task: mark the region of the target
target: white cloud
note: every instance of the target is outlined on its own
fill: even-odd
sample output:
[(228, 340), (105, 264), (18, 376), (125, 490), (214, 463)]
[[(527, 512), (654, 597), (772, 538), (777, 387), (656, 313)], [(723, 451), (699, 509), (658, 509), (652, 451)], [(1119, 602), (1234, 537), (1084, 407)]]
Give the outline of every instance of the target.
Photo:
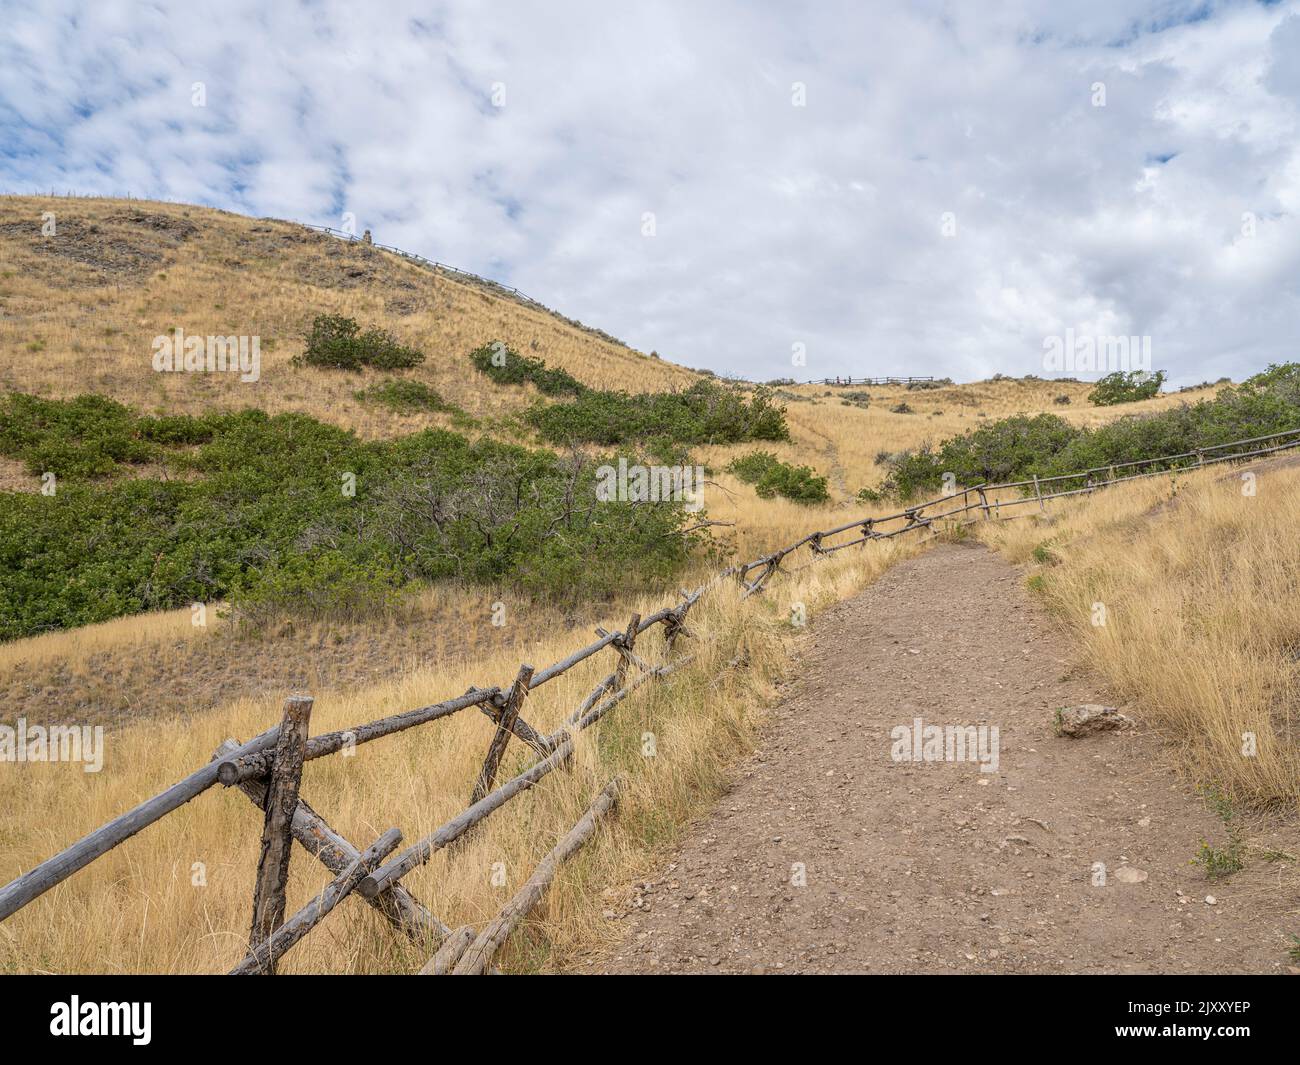
[[(927, 373), (959, 377), (1042, 371), (1042, 337), (1067, 330), (1152, 335), (1156, 360), (1179, 383), (1246, 373), (1291, 356), (1300, 310), (1296, 288), (1300, 23), (1297, 5), (1157, 3), (1024, 1), (985, 5), (560, 4), (266, 5), (244, 0), (214, 5), (43, 2), (7, 8), (7, 36), (0, 45), (0, 188), (156, 196), (334, 225), (349, 210), (381, 240), (510, 282), (564, 312), (681, 362), (755, 377)], [(790, 368), (793, 342), (807, 345), (807, 371)], [(208, 106), (191, 106), (191, 85), (204, 82)], [(806, 107), (791, 106), (793, 83), (806, 85)], [(643, 213), (656, 214), (656, 236), (641, 236)], [(1106, 107), (1091, 106), (1095, 82), (1105, 83)], [(944, 212), (956, 215), (956, 236), (941, 235)], [(1242, 235), (1243, 213), (1258, 218), (1255, 237)], [(492, 106), (495, 85), (504, 85), (505, 107)]]

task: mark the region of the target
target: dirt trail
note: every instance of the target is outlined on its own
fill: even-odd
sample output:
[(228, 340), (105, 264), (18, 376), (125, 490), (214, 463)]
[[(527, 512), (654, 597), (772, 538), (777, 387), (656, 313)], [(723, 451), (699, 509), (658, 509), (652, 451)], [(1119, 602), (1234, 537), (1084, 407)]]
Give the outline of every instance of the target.
[[(627, 924), (622, 944), (592, 966), (599, 972), (1287, 972), (1288, 933), (1300, 930), (1274, 866), (1256, 860), (1228, 881), (1210, 882), (1190, 862), (1204, 838), (1223, 843), (1223, 826), (1165, 766), (1158, 739), (1147, 728), (1074, 740), (1054, 736), (1053, 713), (1060, 706), (1106, 701), (1085, 675), (1070, 672), (1073, 650), (1027, 598), (1020, 574), (983, 546), (941, 545), (895, 567), (870, 589), (814, 618), (799, 676), (775, 710), (758, 754), (739, 767), (734, 788), (691, 832), (672, 863), (612, 917)], [(926, 724), (999, 726), (1000, 756), (996, 773), (972, 763), (893, 761), (891, 731), (920, 717)], [(798, 862), (806, 869), (806, 887), (791, 883)], [(1125, 882), (1124, 867), (1147, 875), (1140, 883)], [(1106, 884), (1095, 885), (1096, 862), (1106, 864)]]

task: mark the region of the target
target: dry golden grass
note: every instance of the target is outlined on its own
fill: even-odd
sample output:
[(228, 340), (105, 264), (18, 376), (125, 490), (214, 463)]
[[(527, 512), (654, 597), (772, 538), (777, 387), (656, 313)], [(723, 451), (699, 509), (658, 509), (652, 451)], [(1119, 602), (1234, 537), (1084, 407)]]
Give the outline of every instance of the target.
[[(373, 438), (449, 423), (447, 414), (396, 417), (352, 398), (370, 377), (291, 367), (314, 313), (343, 313), (386, 328), (430, 356), (412, 375), (499, 431), (522, 433), (510, 420), (536, 397), (532, 389), (491, 387), (469, 368), (466, 352), (494, 338), (566, 369), (590, 385), (640, 391), (687, 386), (699, 376), (481, 288), (299, 227), (166, 203), (14, 197), (0, 199), (1, 388), (62, 396), (101, 391), (152, 413), (246, 406), (305, 411)], [(217, 662), (258, 677), (263, 690), (228, 699), (222, 674), (197, 670), (171, 703), (118, 722), (100, 775), (63, 765), (25, 765), (0, 776), (0, 881), (11, 877), (200, 764), (226, 736), (248, 737), (277, 720), (280, 698), (305, 676), (318, 700), (312, 730), (333, 730), (513, 676), (521, 656), (542, 667), (585, 642), (592, 622), (621, 627), (630, 609), (652, 610), (661, 600), (628, 594), (580, 619), (487, 590), (442, 588), (415, 605), (425, 652), (417, 655), (382, 624), (346, 633), (324, 625), (251, 647), (214, 619), (201, 630), (180, 610), (12, 643), (0, 650), (0, 674), (20, 680), (4, 693), (16, 716), (32, 675), (57, 666), (69, 679), (45, 683), (42, 697), (79, 699), (93, 689), (105, 657), (132, 669), (140, 691), (171, 683), (189, 661)], [(1250, 798), (1295, 801), (1296, 762), (1288, 707), (1294, 703), (1294, 563), (1286, 554), (1287, 513), (1300, 487), (1271, 473), (1249, 504), (1202, 474), (1172, 508), (1146, 513), (1169, 493), (1163, 480), (1101, 494), (985, 533), (1021, 561), (1048, 536), (1063, 564), (1045, 569), (1046, 593), (1081, 630), (1080, 642), (1116, 685), (1179, 743), (1189, 769)], [(815, 606), (854, 592), (916, 544), (886, 543), (776, 577), (768, 594), (739, 605), (733, 585), (703, 603), (692, 623), (707, 640), (703, 660), (662, 689), (642, 689), (582, 742), (574, 765), (498, 813), (454, 855), (441, 854), (406, 882), (448, 925), (482, 921), (497, 909), (616, 770), (632, 779), (617, 820), (561, 877), (535, 920), (513, 938), (503, 961), (508, 969), (551, 970), (611, 935), (602, 893), (645, 872), (686, 821), (720, 791), (728, 764), (750, 744), (773, 678), (786, 668), (794, 634), (784, 620), (793, 601)], [(239, 793), (203, 795), (0, 926), (0, 962), (7, 971), (221, 971), (242, 954), (260, 818)], [(851, 502), (856, 490), (885, 476), (876, 456), (944, 438), (1007, 414), (1050, 412), (1084, 425), (1200, 398), (1212, 389), (1116, 408), (1089, 408), (1082, 383), (1000, 380), (927, 391), (873, 386), (867, 409), (841, 403), (842, 390), (811, 385), (787, 390), (811, 400), (787, 402), (792, 441), (769, 449), (829, 476), (834, 502), (815, 509), (759, 497), (720, 468), (759, 444), (701, 449), (715, 472), (706, 496), (710, 518), (736, 523), (714, 530), (720, 563), (754, 556), (871, 509)], [(463, 806), (490, 732), (485, 718), (473, 711), (307, 767), (304, 795), (360, 847), (396, 823), (410, 843)], [(429, 951), (398, 944), (370, 910), (352, 900), (290, 956), (288, 971), (414, 971)], [(150, 341), (176, 325), (189, 332), (262, 336), (263, 379), (253, 386), (205, 375), (153, 373)], [(592, 663), (540, 690), (526, 714), (539, 727), (556, 725), (609, 665)], [(298, 853), (290, 906), (300, 905), (328, 879), (322, 867)], [(359, 645), (338, 671), (310, 670), (344, 634)], [(1260, 755), (1246, 766), (1229, 741), (1250, 729), (1260, 735)], [(42, 211), (55, 210), (66, 242), (47, 244), (38, 233)], [(505, 597), (514, 628), (490, 630), (488, 604)], [(0, 487), (35, 486), (14, 464), (1, 464)], [(1111, 608), (1110, 625), (1094, 630), (1086, 619), (1095, 600)], [(742, 647), (751, 666), (708, 679)], [(645, 731), (656, 734), (658, 757), (640, 755)], [(202, 713), (166, 714), (169, 704), (202, 707)], [(194, 862), (206, 868), (206, 887), (192, 885)], [(494, 864), (504, 862), (505, 886), (491, 886)], [(714, 563), (702, 559), (682, 583), (696, 579)], [(1143, 667), (1176, 660), (1187, 667), (1154, 671)]]
[[(398, 415), (358, 402), (352, 395), (375, 375), (293, 368), (289, 361), (302, 350), (302, 336), (315, 314), (338, 313), (391, 330), (400, 341), (425, 351), (426, 362), (409, 373), (475, 417), (500, 417), (522, 407), (535, 393), (530, 387), (502, 391), (472, 370), (466, 354), (493, 339), (570, 371), (592, 386), (652, 392), (691, 384), (699, 375), (574, 326), (561, 318), (442, 272), (437, 274), (397, 256), (279, 221), (253, 219), (205, 208), (155, 202), (84, 198), (0, 197), (0, 296), (7, 311), (0, 321), (0, 388), (58, 397), (96, 391), (150, 411), (199, 412), (217, 408), (259, 407), (272, 412), (302, 410), (371, 437), (398, 435), (450, 421), (447, 414)], [(261, 380), (242, 384), (234, 374), (156, 373), (152, 366), (152, 340), (178, 326), (190, 335), (253, 335), (261, 337)], [(41, 236), (42, 212), (56, 212), (56, 237)]]
[[(1300, 471), (1281, 460), (1256, 467), (1256, 495), (1244, 495), (1241, 472), (1219, 468), (1186, 475), (1153, 478), (1073, 501), (1051, 504), (1049, 516), (974, 527), (1013, 560), (1034, 566), (1033, 582), (1066, 623), (1065, 634), (1147, 724), (1160, 730), (1174, 746), (1179, 761), (1197, 783), (1216, 785), (1235, 800), (1296, 810), (1300, 799), (1300, 600), (1296, 595), (1300, 580), (1294, 517), (1300, 504)], [(1243, 754), (1247, 734), (1255, 736), (1257, 754)], [(1093, 624), (1098, 604), (1105, 609), (1105, 625)]]
[[(686, 821), (721, 791), (729, 764), (749, 748), (772, 682), (785, 669), (798, 632), (787, 623), (793, 601), (811, 610), (857, 591), (917, 545), (874, 544), (776, 579), (767, 595), (740, 602), (735, 582), (720, 584), (690, 615), (698, 661), (661, 687), (647, 685), (581, 738), (571, 771), (555, 773), (490, 818), (463, 846), (435, 858), (404, 881), (448, 925), (484, 921), (500, 907), (609, 778), (620, 771), (630, 779), (616, 819), (559, 877), (546, 900), (500, 958), (507, 970), (552, 970), (616, 934), (602, 916), (616, 886), (646, 874)], [(0, 967), (11, 972), (222, 972), (240, 959), (245, 941), (261, 817), (242, 795), (218, 788), (148, 829), (0, 925)], [(77, 764), (30, 764), (0, 775), (0, 880), (6, 881), (204, 762), (227, 735), (245, 739), (278, 720), (278, 698), (242, 699), (205, 715), (128, 726), (110, 734), (102, 773), (86, 775)], [(393, 824), (412, 842), (464, 807), (491, 730), (485, 718), (473, 710), (306, 766), (303, 795), (340, 831), (362, 848)], [(312, 731), (338, 729), (454, 694), (473, 684), (507, 682), (519, 658), (503, 652), (462, 663), (412, 672), (397, 681), (346, 694), (318, 691)], [(431, 949), (399, 942), (368, 908), (351, 899), (287, 958), (286, 972), (408, 972), (420, 967)], [(554, 728), (611, 664), (596, 659), (544, 687), (527, 702), (526, 717), (538, 727)], [(329, 879), (322, 867), (297, 850), (291, 877), (290, 909), (300, 906)], [(573, 635), (548, 633), (530, 649), (530, 661), (541, 667), (574, 649)], [(662, 655), (658, 629), (637, 647), (649, 659)], [(517, 771), (527, 760), (516, 743), (502, 773)], [(744, 668), (725, 668), (740, 650), (748, 657)], [(654, 735), (655, 757), (643, 755), (646, 733)], [(606, 625), (622, 625), (622, 611), (605, 618)], [(630, 602), (648, 613), (658, 601)], [(504, 884), (493, 886), (493, 872), (504, 872)], [(205, 885), (194, 884), (200, 862)]]
[[(840, 500), (851, 499), (862, 487), (878, 487), (888, 472), (880, 457), (942, 440), (979, 427), (983, 423), (1018, 414), (1051, 413), (1080, 426), (1097, 426), (1123, 416), (1156, 411), (1213, 396), (1218, 386), (1165, 395), (1144, 402), (1108, 407), (1092, 407), (1087, 400), (1092, 384), (1019, 378), (959, 384), (933, 390), (910, 390), (904, 385), (849, 388), (804, 385), (782, 390), (813, 398), (813, 402), (786, 402), (792, 442), (770, 448), (785, 460), (811, 465), (829, 479), (833, 496)], [(753, 447), (742, 446), (709, 451), (709, 461), (720, 465)], [(869, 391), (871, 398), (866, 408), (843, 401), (844, 392)], [(904, 402), (914, 413), (895, 413), (890, 409)], [(1072, 397), (1069, 406), (1054, 403), (1058, 394)]]
[[(452, 423), (448, 413), (400, 415), (357, 401), (353, 394), (377, 376), (292, 367), (313, 315), (338, 312), (384, 328), (427, 353), (426, 363), (408, 373), (475, 417), (492, 419), (494, 431), (521, 432), (510, 420), (538, 396), (531, 386), (500, 388), (471, 370), (466, 354), (495, 339), (569, 371), (589, 385), (638, 392), (687, 387), (701, 375), (576, 327), (559, 317), (446, 274), (435, 274), (399, 257), (285, 223), (185, 205), (95, 198), (0, 197), (0, 295), (7, 312), (0, 320), (0, 388), (61, 397), (97, 391), (151, 412), (199, 412), (216, 408), (258, 407), (273, 412), (301, 410), (374, 439)], [(1054, 412), (1077, 424), (1099, 424), (1122, 415), (1163, 408), (1214, 393), (1209, 389), (1119, 407), (1091, 408), (1086, 401), (1089, 384), (1003, 379), (922, 391), (899, 386), (870, 386), (871, 405), (864, 409), (842, 402), (845, 389), (805, 384), (782, 390), (810, 400), (787, 402), (793, 441), (773, 448), (785, 459), (811, 465), (830, 478), (834, 496), (841, 501), (884, 478), (876, 456), (944, 438), (1008, 414)], [(262, 377), (257, 383), (241, 384), (235, 375), (154, 373), (152, 339), (178, 326), (189, 334), (256, 335), (262, 338)], [(31, 488), (36, 483), (17, 470), (0, 467), (0, 484)], [(747, 447), (705, 449), (705, 460), (720, 466)], [(41, 217), (48, 210), (56, 214), (57, 237), (41, 237)], [(916, 413), (895, 415), (889, 409), (903, 401)], [(1057, 395), (1070, 395), (1071, 406), (1055, 405)]]

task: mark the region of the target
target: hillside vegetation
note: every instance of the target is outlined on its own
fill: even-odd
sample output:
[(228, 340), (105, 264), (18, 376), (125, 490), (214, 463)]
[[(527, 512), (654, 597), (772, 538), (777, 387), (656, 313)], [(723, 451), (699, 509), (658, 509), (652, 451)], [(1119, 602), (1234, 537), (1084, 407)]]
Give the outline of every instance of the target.
[[(904, 498), (940, 488), (945, 473), (955, 476), (958, 485), (972, 485), (1057, 476), (1149, 458), (1186, 455), (1202, 449), (1300, 428), (1300, 364), (1286, 363), (1254, 376), (1238, 387), (1225, 387), (1214, 397), (1174, 408), (1123, 417), (1098, 427), (1076, 426), (1053, 414), (1019, 415), (993, 422), (944, 441), (939, 447), (926, 446), (894, 457), (887, 487)], [(1055, 491), (1082, 486), (1082, 478), (1057, 482)], [(1195, 459), (1180, 459), (1172, 464), (1186, 465)]]
[[(96, 395), (58, 402), (16, 393), (0, 401), (0, 451), (24, 460), (32, 472), (59, 471), (54, 494), (11, 493), (0, 510), (0, 640), (190, 603), (232, 599), (245, 617), (287, 611), (303, 616), (349, 616), (381, 609), (413, 582), (445, 578), (516, 585), (521, 591), (555, 597), (603, 596), (622, 583), (658, 587), (685, 562), (691, 548), (682, 505), (596, 498), (594, 467), (579, 454), (563, 459), (552, 453), (430, 429), (393, 441), (360, 442), (354, 434), (299, 414), (267, 415), (261, 411), (143, 418), (123, 405)], [(111, 478), (128, 465), (158, 463), (162, 475)]]
[[(466, 371), (465, 355), (493, 339), (579, 375), (590, 386), (653, 392), (691, 385), (701, 375), (638, 352), (554, 314), (448, 272), (437, 273), (387, 252), (287, 223), (186, 205), (110, 199), (0, 196), (0, 352), (0, 389), (66, 398), (92, 391), (152, 412), (205, 414), (214, 408), (305, 412), (371, 439), (447, 423), (436, 413), (394, 418), (356, 400), (357, 378), (293, 364), (317, 315), (340, 315), (389, 331), (398, 343), (420, 349), (427, 357), (411, 374), (475, 417), (499, 417), (526, 405), (496, 389), (483, 388), (479, 376)], [(257, 382), (242, 383), (235, 374), (153, 372), (151, 342), (179, 327), (188, 335), (260, 336), (262, 368)], [(53, 211), (56, 235), (42, 236), (43, 213)]]
[[(371, 439), (393, 437), (432, 426), (527, 440), (541, 437), (523, 418), (539, 399), (548, 404), (576, 394), (565, 379), (588, 389), (628, 394), (682, 392), (707, 376), (634, 350), (559, 316), (446, 272), (436, 273), (386, 252), (283, 222), (176, 204), (85, 198), (0, 196), (0, 353), (0, 389), (66, 399), (89, 392), (112, 397), (146, 414), (206, 413), (243, 408), (304, 413)], [(918, 391), (898, 385), (848, 389), (816, 385), (776, 386), (772, 401), (785, 406), (789, 440), (774, 442), (778, 459), (826, 475), (832, 500), (848, 503), (863, 486), (877, 486), (889, 474), (888, 457), (1010, 414), (1058, 413), (1072, 425), (1097, 425), (1124, 414), (1163, 409), (1214, 390), (1168, 395), (1115, 408), (1092, 407), (1088, 382), (1003, 378)], [(294, 364), (318, 315), (340, 315), (391, 334), (397, 344), (424, 352), (423, 362), (402, 372), (400, 389), (423, 386), (438, 403), (374, 403), (372, 387), (391, 391), (388, 371), (341, 372)], [(261, 337), (261, 378), (245, 384), (232, 374), (153, 372), (152, 340), (178, 328), (188, 335), (255, 335)], [(495, 342), (523, 357), (489, 378), (466, 357)], [(719, 470), (743, 453), (743, 444), (701, 445), (695, 456)], [(38, 488), (20, 466), (0, 462), (0, 487)], [(57, 235), (41, 236), (42, 214), (53, 211)], [(525, 359), (545, 363), (546, 375), (531, 375)], [(725, 476), (719, 485), (753, 496)]]
[[(275, 722), (283, 695), (298, 687), (315, 695), (314, 733), (425, 705), (474, 685), (509, 683), (522, 660), (546, 666), (588, 641), (594, 624), (616, 629), (732, 560), (750, 558), (875, 509), (856, 494), (913, 468), (918, 489), (950, 458), (970, 477), (1118, 455), (1292, 417), (1290, 372), (1107, 407), (1089, 405), (1090, 382), (999, 379), (931, 388), (729, 384), (647, 355), (496, 290), (291, 225), (178, 205), (17, 197), (0, 200), (0, 346), (0, 639), (2, 719), (101, 721), (115, 730), (104, 774), (29, 772), (0, 778), (4, 880), (202, 763), (227, 735), (248, 738)], [(1075, 645), (1174, 738), (1188, 773), (1244, 802), (1284, 805), (1295, 800), (1294, 470), (1250, 498), (1209, 470), (1123, 487), (978, 532), (1027, 566)], [(757, 597), (728, 582), (691, 614), (693, 664), (582, 735), (571, 768), (496, 814), (452, 856), (443, 853), (408, 878), (412, 890), (449, 924), (480, 923), (514, 890), (613, 772), (629, 776), (617, 823), (574, 862), (500, 959), (508, 970), (551, 970), (617, 934), (602, 917), (614, 886), (644, 874), (689, 821), (726, 789), (728, 763), (748, 748), (801, 632), (793, 622), (863, 587), (922, 542), (879, 541), (786, 571)], [(232, 790), (203, 796), (14, 917), (0, 956), (4, 971), (219, 971), (242, 955), (259, 815)], [(360, 759), (322, 759), (306, 766), (304, 793), (348, 837), (368, 838), (395, 819), (413, 840), (464, 806), (492, 725), (467, 713), (378, 743)], [(613, 456), (708, 463), (707, 530), (685, 533), (699, 515), (621, 500), (593, 508), (592, 469)], [(414, 972), (430, 947), (396, 942), (368, 911), (304, 942), (286, 971)], [(154, 372), (150, 344), (173, 333), (261, 336), (261, 376)], [(543, 730), (558, 725), (609, 666), (590, 661), (529, 697), (527, 718)], [(321, 868), (295, 865), (289, 907), (297, 908), (329, 879)], [(260, 624), (236, 628), (214, 609), (196, 623), (191, 601), (230, 606)], [(1232, 752), (1242, 730), (1261, 736), (1260, 757), (1248, 765)], [(59, 237), (39, 237), (44, 210), (57, 212)], [(514, 743), (501, 773), (519, 770), (529, 754)], [(664, 647), (650, 635), (636, 652), (658, 662)], [(199, 859), (209, 872), (202, 892), (185, 873)], [(1098, 629), (1087, 613), (1102, 600), (1112, 624)], [(328, 365), (302, 358), (316, 334)], [(57, 493), (41, 495), (45, 473), (56, 473)], [(1153, 676), (1151, 661), (1188, 663)], [(499, 863), (506, 883), (484, 885)]]

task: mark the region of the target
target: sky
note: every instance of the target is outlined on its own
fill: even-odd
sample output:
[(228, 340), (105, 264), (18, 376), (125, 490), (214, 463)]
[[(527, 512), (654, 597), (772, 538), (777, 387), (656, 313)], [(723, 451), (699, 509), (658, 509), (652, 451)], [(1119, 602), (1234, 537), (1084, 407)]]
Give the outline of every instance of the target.
[(65, 192), (174, 200), (338, 227), (351, 217), (378, 240), (511, 284), (553, 308), (678, 363), (753, 379), (928, 375), (966, 379), (1056, 372), (1061, 340), (1137, 336), (1175, 385), (1245, 375), (1294, 357), (1300, 316), (1300, 3), (1062, 0), (950, 3), (585, 3), (343, 3), (0, 0), (0, 193)]

